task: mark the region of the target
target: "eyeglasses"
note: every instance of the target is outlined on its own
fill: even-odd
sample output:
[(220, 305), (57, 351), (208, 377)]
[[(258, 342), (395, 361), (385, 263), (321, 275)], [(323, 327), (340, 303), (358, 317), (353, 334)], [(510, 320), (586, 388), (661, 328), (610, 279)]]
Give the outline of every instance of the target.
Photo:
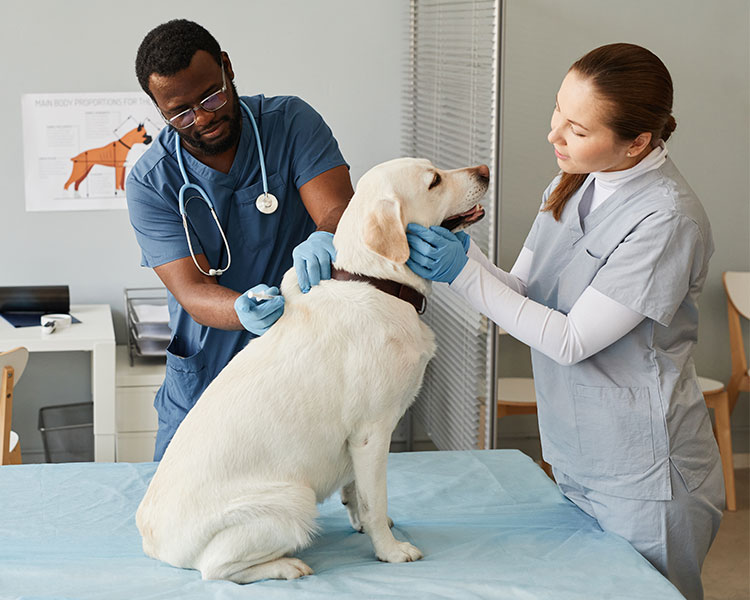
[(178, 129), (185, 129), (195, 124), (196, 116), (195, 112), (198, 107), (209, 112), (215, 112), (224, 106), (228, 100), (223, 63), (222, 65), (222, 88), (200, 101), (198, 105), (192, 108), (187, 109), (168, 119), (159, 109), (161, 115), (167, 123)]

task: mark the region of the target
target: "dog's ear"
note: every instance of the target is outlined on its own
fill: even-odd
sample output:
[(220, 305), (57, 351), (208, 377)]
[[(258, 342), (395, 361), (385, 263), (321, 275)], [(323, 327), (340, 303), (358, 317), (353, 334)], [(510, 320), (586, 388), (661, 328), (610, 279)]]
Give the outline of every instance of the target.
[(370, 213), (365, 222), (363, 240), (365, 244), (369, 249), (391, 261), (402, 264), (409, 258), (409, 248), (406, 237), (402, 214), (401, 204), (396, 198), (384, 198), (378, 202), (376, 210)]

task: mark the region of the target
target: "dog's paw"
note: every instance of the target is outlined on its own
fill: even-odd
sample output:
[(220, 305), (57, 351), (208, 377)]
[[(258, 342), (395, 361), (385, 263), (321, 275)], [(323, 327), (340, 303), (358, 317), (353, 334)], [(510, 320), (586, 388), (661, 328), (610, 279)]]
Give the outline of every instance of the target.
[(281, 579), (294, 579), (313, 574), (313, 570), (305, 563), (297, 558), (285, 557), (266, 564), (268, 572), (266, 573), (264, 578)]
[(224, 579), (241, 584), (245, 584), (266, 579), (294, 579), (304, 576), (313, 574), (313, 570), (301, 560), (289, 557), (284, 557), (267, 562), (243, 568), (243, 563), (227, 563), (216, 569), (210, 570), (201, 569), (203, 580)]
[(313, 571), (307, 564), (300, 560), (295, 558), (288, 558), (286, 563), (283, 568), (286, 571), (285, 576), (286, 579), (292, 579), (313, 574)]
[(376, 553), (379, 560), (392, 563), (405, 562), (412, 562), (420, 559), (424, 556), (419, 549), (407, 542), (396, 542), (386, 550), (382, 551)]

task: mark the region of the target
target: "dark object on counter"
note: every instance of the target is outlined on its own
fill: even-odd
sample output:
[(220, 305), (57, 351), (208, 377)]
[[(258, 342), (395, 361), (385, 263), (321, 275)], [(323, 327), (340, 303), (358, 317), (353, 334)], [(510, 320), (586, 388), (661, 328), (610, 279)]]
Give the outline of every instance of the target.
[(0, 287), (0, 312), (29, 312), (50, 313), (70, 313), (70, 303), (69, 286), (20, 286)]

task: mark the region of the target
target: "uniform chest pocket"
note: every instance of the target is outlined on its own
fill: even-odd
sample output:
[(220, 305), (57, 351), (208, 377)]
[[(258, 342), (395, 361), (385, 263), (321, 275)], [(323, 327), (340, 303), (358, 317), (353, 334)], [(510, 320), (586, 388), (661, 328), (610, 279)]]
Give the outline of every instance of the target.
[(256, 204), (258, 197), (264, 192), (262, 181), (253, 185), (235, 192), (236, 203), (240, 225), (241, 242), (245, 250), (249, 252), (255, 252), (272, 247), (276, 238), (280, 224), (283, 220), (282, 216), (287, 208), (286, 203), (287, 185), (279, 174), (273, 174), (268, 177), (268, 191), (276, 197), (279, 204), (273, 213), (267, 214), (261, 213)]
[(606, 261), (606, 257), (599, 257), (583, 247), (560, 273), (558, 281), (558, 288), (557, 309), (567, 314), (582, 293), (590, 284), (599, 270)]
[(651, 413), (651, 396), (649, 388), (611, 388), (577, 385), (575, 389), (575, 412), (582, 462), (603, 475), (620, 475), (642, 473), (651, 467), (655, 461)]

